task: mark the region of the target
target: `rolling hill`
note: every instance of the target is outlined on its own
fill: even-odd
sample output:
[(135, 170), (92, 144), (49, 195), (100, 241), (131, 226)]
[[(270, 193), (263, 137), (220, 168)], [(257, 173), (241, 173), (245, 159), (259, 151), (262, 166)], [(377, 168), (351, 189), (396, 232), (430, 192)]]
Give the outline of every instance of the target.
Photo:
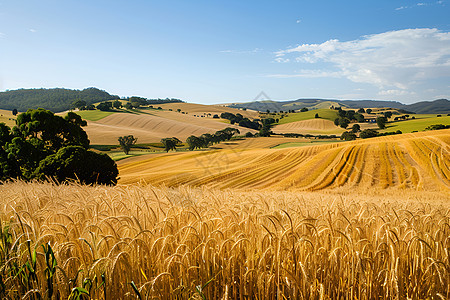
[(343, 143), (335, 143), (306, 147), (279, 149), (243, 149), (217, 150), (202, 152), (172, 153), (148, 157), (143, 156), (129, 163), (125, 160), (119, 163), (120, 183), (127, 184), (143, 181), (155, 185), (177, 186), (182, 184), (220, 188), (264, 189), (275, 190), (317, 190), (333, 188), (359, 188), (366, 189), (377, 188), (381, 189), (394, 188), (450, 192), (450, 130), (432, 131), (376, 138)]
[(229, 107), (238, 108), (245, 108), (264, 112), (268, 110), (271, 111), (276, 111), (297, 110), (305, 107), (310, 109), (330, 108), (331, 106), (338, 107), (340, 106), (354, 109), (363, 108), (371, 108), (388, 107), (416, 113), (427, 114), (446, 114), (450, 113), (450, 101), (446, 99), (440, 99), (432, 101), (423, 101), (408, 105), (403, 104), (397, 101), (362, 100), (350, 100), (316, 99), (296, 99), (298, 100), (278, 101), (256, 101), (244, 103), (234, 103), (228, 104)]
[(9, 110), (16, 109), (23, 112), (29, 109), (42, 108), (50, 110), (54, 112), (60, 112), (70, 109), (70, 104), (76, 100), (82, 100), (89, 104), (109, 100), (118, 99), (119, 97), (108, 93), (105, 91), (94, 88), (87, 88), (83, 90), (74, 90), (59, 88), (53, 89), (23, 89), (0, 92), (0, 109), (5, 109)]
[(88, 121), (88, 126), (84, 128), (88, 134), (91, 144), (110, 145), (118, 144), (118, 137), (126, 135), (132, 135), (138, 138), (138, 143), (149, 143), (158, 142), (163, 138), (172, 137), (176, 137), (184, 141), (189, 135), (200, 135), (206, 133), (214, 133), (219, 130), (229, 127), (238, 128), (242, 134), (249, 132), (255, 133), (257, 131), (229, 124), (220, 119), (215, 119), (211, 117), (201, 117), (188, 114), (184, 114), (174, 111), (150, 110), (142, 110), (142, 113), (115, 113), (109, 114), (105, 113), (103, 118), (93, 121)]

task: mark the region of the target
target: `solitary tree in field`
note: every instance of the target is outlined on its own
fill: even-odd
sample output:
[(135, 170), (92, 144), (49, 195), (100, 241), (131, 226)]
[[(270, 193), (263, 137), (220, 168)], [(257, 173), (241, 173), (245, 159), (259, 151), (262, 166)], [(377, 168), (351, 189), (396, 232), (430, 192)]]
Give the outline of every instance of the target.
[(131, 148), (131, 146), (135, 144), (137, 140), (133, 135), (129, 135), (127, 136), (119, 137), (118, 140), (121, 147), (125, 154), (128, 155), (129, 152)]
[(12, 111), (12, 113), (15, 117), (18, 113), (18, 111), (15, 107)]

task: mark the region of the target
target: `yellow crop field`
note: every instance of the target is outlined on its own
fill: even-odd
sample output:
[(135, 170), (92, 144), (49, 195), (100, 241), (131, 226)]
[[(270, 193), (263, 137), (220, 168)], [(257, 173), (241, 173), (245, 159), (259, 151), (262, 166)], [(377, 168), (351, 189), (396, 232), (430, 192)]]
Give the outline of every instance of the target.
[[(148, 186), (91, 187), (67, 184), (8, 182), (1, 187), (0, 292), (2, 299), (279, 299), (446, 299), (450, 296), (450, 257), (448, 252), (450, 231), (450, 204), (447, 196), (436, 192), (386, 190), (383, 195), (369, 191), (359, 194), (351, 191), (331, 192), (250, 192), (181, 186), (177, 188), (159, 188)], [(351, 151), (348, 158), (354, 160)]]
[(8, 126), (12, 127), (16, 125), (15, 120), (16, 118), (17, 117), (12, 114), (12, 111), (8, 110), (4, 110), (0, 109), (0, 123), (4, 123)]
[(257, 147), (220, 149), (211, 151), (199, 151), (180, 153), (171, 153), (149, 157), (143, 156), (130, 161), (125, 160), (119, 163), (120, 183), (130, 183), (143, 182), (155, 185), (177, 186), (181, 184), (219, 188), (232, 188), (282, 190), (319, 190), (331, 188), (344, 188), (365, 190), (375, 188), (394, 188), (435, 191), (441, 191), (448, 194), (450, 190), (450, 130), (441, 130), (382, 137), (348, 142), (280, 149), (258, 149)]
[(345, 129), (335, 126), (333, 121), (328, 120), (324, 119), (307, 119), (309, 120), (304, 120), (283, 124), (275, 126), (272, 131), (276, 133), (300, 133), (307, 134), (305, 133), (315, 134), (319, 133), (320, 134), (335, 134), (339, 135), (346, 130)]

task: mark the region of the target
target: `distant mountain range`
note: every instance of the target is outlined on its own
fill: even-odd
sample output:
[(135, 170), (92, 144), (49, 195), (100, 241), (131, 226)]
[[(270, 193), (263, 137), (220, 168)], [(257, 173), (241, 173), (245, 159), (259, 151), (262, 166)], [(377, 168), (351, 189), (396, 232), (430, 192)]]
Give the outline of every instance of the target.
[(19, 111), (25, 111), (29, 109), (42, 108), (57, 112), (69, 110), (72, 102), (76, 100), (84, 100), (88, 105), (99, 102), (108, 100), (119, 99), (119, 96), (109, 94), (105, 91), (93, 87), (82, 90), (74, 90), (61, 88), (47, 89), (23, 89), (0, 92), (0, 109), (4, 109), (11, 110), (16, 109)]
[[(28, 109), (41, 107), (50, 110), (54, 112), (58, 112), (70, 109), (71, 103), (77, 100), (84, 100), (87, 104), (91, 104), (109, 100), (119, 99), (118, 95), (112, 95), (105, 91), (92, 87), (81, 90), (74, 90), (61, 88), (47, 89), (23, 89), (0, 92), (0, 109), (24, 111)], [(429, 114), (446, 114), (450, 113), (450, 101), (446, 99), (442, 99), (431, 101), (423, 101), (408, 105), (403, 104), (397, 101), (359, 100), (305, 99), (299, 99), (287, 101), (256, 101), (245, 103), (234, 103), (226, 105), (233, 108), (244, 108), (259, 111), (280, 111), (297, 110), (305, 107), (309, 109), (330, 108), (331, 106), (338, 107), (340, 106), (355, 109), (359, 108), (390, 107), (416, 113)]]
[(312, 109), (329, 108), (332, 106), (337, 107), (345, 107), (354, 109), (363, 108), (374, 108), (385, 107), (405, 110), (405, 111), (422, 114), (446, 114), (450, 113), (450, 101), (446, 99), (440, 99), (432, 101), (423, 101), (408, 105), (395, 101), (365, 100), (343, 100), (321, 99), (296, 99), (298, 100), (280, 101), (273, 101), (269, 100), (263, 101), (256, 101), (244, 103), (237, 103), (227, 104), (228, 107), (244, 109), (249, 109), (259, 111), (280, 111), (297, 110), (305, 107), (311, 110)]

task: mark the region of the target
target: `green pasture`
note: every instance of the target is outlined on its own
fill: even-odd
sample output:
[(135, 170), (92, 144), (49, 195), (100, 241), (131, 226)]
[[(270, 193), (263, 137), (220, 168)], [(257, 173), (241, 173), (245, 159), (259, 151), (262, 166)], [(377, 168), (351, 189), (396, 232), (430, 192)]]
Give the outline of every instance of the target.
[(326, 109), (318, 109), (314, 110), (310, 110), (306, 112), (293, 113), (289, 113), (288, 116), (287, 116), (282, 119), (280, 119), (278, 124), (285, 124), (293, 122), (306, 120), (310, 119), (314, 119), (316, 114), (318, 114), (319, 118), (334, 121), (337, 117), (338, 119), (338, 113), (336, 110)]
[(435, 115), (414, 115), (416, 119), (411, 119), (403, 121), (398, 121), (386, 124), (386, 128), (379, 132), (388, 132), (400, 130), (404, 133), (410, 133), (414, 131), (424, 131), (428, 126), (437, 124), (450, 125), (450, 116), (446, 116), (438, 117), (434, 114)]

